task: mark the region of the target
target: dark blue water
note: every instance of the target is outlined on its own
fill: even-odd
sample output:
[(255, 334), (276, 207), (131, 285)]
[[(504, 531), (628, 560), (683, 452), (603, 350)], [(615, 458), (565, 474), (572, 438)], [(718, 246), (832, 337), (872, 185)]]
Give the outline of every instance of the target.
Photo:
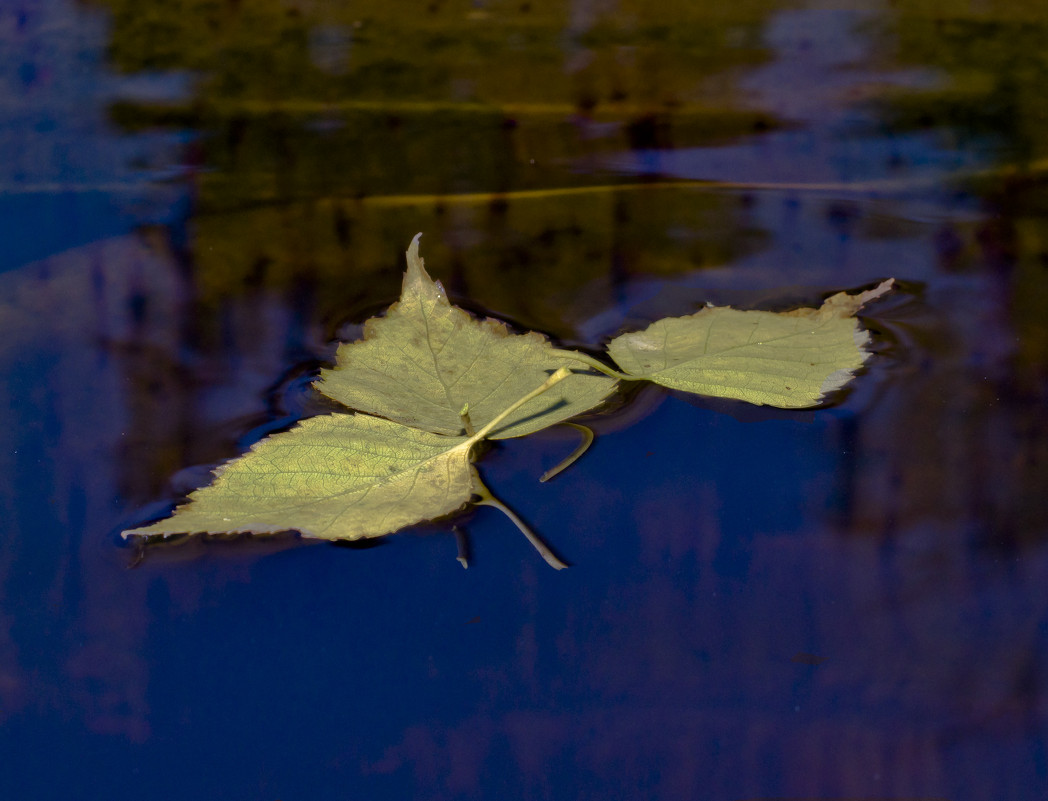
[[(38, 799), (842, 799), (1040, 800), (1048, 790), (1048, 416), (1048, 195), (1037, 49), (1005, 46), (1048, 29), (1040, 7), (931, 8), (903, 2), (880, 14), (753, 2), (717, 12), (671, 3), (658, 11), (587, 3), (434, 5), (421, 18), (379, 8), (195, 7), (50, 1), (1, 8), (0, 327), (0, 476), (0, 798)], [(501, 444), (480, 463), (485, 481), (573, 566), (553, 572), (500, 513), (484, 508), (463, 515), (474, 561), (463, 571), (450, 525), (420, 526), (365, 549), (278, 540), (189, 541), (135, 553), (118, 532), (167, 512), (175, 501), (267, 432), (328, 408), (307, 386), (336, 341), (396, 298), (405, 245), (421, 229), (426, 263), (459, 303), (582, 346), (709, 302), (780, 308), (896, 276), (900, 289), (866, 311), (877, 353), (851, 390), (825, 409), (788, 413), (644, 389), (594, 421), (593, 451), (548, 485), (536, 479), (574, 446), (574, 434), (553, 431)]]

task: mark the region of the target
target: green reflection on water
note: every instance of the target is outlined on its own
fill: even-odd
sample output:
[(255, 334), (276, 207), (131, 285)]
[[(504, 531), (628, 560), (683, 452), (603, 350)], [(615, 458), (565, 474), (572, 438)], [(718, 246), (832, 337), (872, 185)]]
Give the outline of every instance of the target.
[[(198, 298), (204, 305), (258, 287), (314, 286), (325, 317), (354, 312), (376, 297), (394, 297), (405, 238), (424, 230), (436, 274), (498, 313), (561, 335), (572, 334), (572, 320), (605, 305), (616, 283), (636, 273), (674, 274), (728, 261), (759, 247), (760, 236), (739, 220), (737, 200), (651, 189), (635, 195), (616, 189), (629, 179), (585, 168), (601, 154), (640, 148), (663, 149), (709, 145), (778, 126), (771, 114), (748, 103), (737, 79), (768, 58), (761, 31), (770, 13), (789, 4), (746, 1), (725, 7), (676, 0), (656, 5), (632, 1), (588, 12), (559, 2), (433, 3), (421, 12), (382, 2), (327, 4), (176, 2), (147, 5), (108, 0), (114, 18), (109, 57), (121, 71), (186, 70), (197, 76), (193, 96), (180, 104), (123, 101), (112, 107), (113, 118), (129, 131), (158, 126), (200, 131), (193, 227)], [(597, 185), (610, 188), (584, 195), (559, 195), (561, 190)], [(495, 193), (492, 197), (444, 202), (465, 193)], [(681, 229), (702, 234), (682, 246)]]
[(906, 130), (947, 126), (956, 134), (958, 146), (969, 147), (986, 138), (1003, 149), (1004, 157), (1017, 163), (1033, 162), (1048, 155), (1048, 109), (1044, 102), (1044, 89), (1048, 82), (1048, 6), (1040, 2), (996, 2), (965, 4), (919, 0), (902, 0), (893, 4), (894, 14), (884, 18), (886, 38), (894, 42), (894, 55), (899, 65), (934, 69), (941, 78), (935, 86), (921, 91), (908, 91), (888, 102), (886, 110), (895, 125)]

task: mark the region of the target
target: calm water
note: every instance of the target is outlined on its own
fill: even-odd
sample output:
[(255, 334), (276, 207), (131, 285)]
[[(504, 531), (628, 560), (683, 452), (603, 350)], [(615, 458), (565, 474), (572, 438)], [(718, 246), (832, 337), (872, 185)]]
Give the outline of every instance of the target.
[[(14, 0), (0, 6), (0, 363), (5, 421), (0, 444), (0, 797), (24, 799), (663, 799), (858, 798), (1034, 801), (1048, 794), (1048, 132), (1045, 3), (897, 0), (876, 11), (764, 0), (631, 2), (242, 3)], [(316, 369), (398, 294), (403, 249), (419, 230), (428, 266), (461, 304), (581, 347), (709, 301), (779, 309), (895, 275), (901, 290), (867, 311), (879, 351), (852, 391), (824, 410), (784, 413), (645, 390), (597, 421), (594, 451), (549, 485), (536, 482), (574, 443), (557, 431), (503, 444), (481, 464), (487, 482), (574, 565), (553, 572), (504, 518), (489, 508), (465, 515), (475, 562), (464, 572), (448, 526), (419, 527), (364, 550), (281, 540), (192, 543), (153, 550), (139, 563), (118, 532), (156, 516), (265, 433), (327, 408), (308, 388)]]

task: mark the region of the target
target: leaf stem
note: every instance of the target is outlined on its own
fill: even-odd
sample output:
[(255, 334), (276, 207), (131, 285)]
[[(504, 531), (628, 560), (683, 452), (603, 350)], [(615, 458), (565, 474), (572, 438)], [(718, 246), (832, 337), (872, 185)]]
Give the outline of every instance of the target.
[(573, 374), (568, 367), (561, 367), (556, 371), (540, 386), (527, 394), (512, 404), (470, 437), (466, 444), (471, 445), (487, 436), (497, 425), (523, 405), (534, 398), (542, 394), (565, 378)]
[(547, 482), (571, 465), (585, 453), (591, 445), (595, 438), (592, 430), (585, 426), (579, 424), (568, 422), (562, 424), (578, 431), (582, 436), (582, 440), (578, 446), (564, 459), (554, 467), (542, 474), (540, 478), (540, 482)]
[(468, 569), (470, 552), (469, 541), (466, 532), (457, 525), (452, 527), (453, 532), (455, 536), (457, 546), (458, 554), (456, 558), (463, 568)]
[(598, 371), (608, 376), (620, 380), (633, 381), (640, 380), (636, 377), (616, 370), (595, 358), (587, 354), (576, 351), (561, 350), (557, 349), (555, 352), (559, 357), (573, 359), (581, 362)]
[(515, 512), (494, 496), (483, 483), (474, 470), (475, 482), (474, 494), (480, 499), (475, 502), (479, 505), (486, 505), (496, 508), (505, 514), (523, 534), (549, 565), (555, 569), (559, 570), (567, 568), (569, 565), (560, 560)]
[(460, 419), (463, 425), (466, 436), (472, 436), (476, 433), (472, 424), (469, 414), (469, 406), (468, 401), (462, 408), (459, 414)]

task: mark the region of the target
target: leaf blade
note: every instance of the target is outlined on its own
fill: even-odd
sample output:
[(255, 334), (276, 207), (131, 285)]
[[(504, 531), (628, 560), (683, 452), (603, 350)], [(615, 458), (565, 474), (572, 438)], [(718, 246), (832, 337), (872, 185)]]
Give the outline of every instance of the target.
[(889, 279), (874, 289), (853, 296), (842, 292), (827, 299), (820, 308), (798, 309), (790, 312), (742, 311), (726, 307), (707, 307), (690, 316), (659, 320), (643, 331), (619, 335), (608, 344), (608, 352), (623, 371), (634, 378), (649, 380), (672, 389), (784, 408), (805, 408), (821, 404), (828, 394), (845, 385), (868, 358), (869, 333), (859, 328), (853, 315), (866, 303), (888, 292), (894, 282)]
[(521, 395), (560, 367), (574, 367), (572, 376), (551, 391), (523, 406), (490, 435), (495, 440), (530, 434), (594, 408), (613, 392), (618, 381), (591, 370), (578, 370), (579, 362), (566, 352), (556, 350), (546, 338), (535, 332), (514, 335), (504, 323), (492, 319), (478, 320), (451, 304), (441, 286), (429, 276), (418, 253), (418, 234), (409, 246), (401, 297), (384, 315), (367, 321), (363, 340), (338, 346), (335, 368), (323, 370), (314, 386), (325, 395), (349, 407), (431, 432), (454, 436), (463, 430), (460, 412), (467, 404), (473, 425), (479, 429)]
[(357, 539), (386, 535), (412, 524), (454, 512), (468, 502), (476, 489), (469, 458), (471, 440), (461, 437), (447, 437), (409, 429), (392, 422), (364, 415), (336, 414), (303, 419), (295, 428), (262, 439), (246, 454), (217, 468), (213, 484), (194, 491), (172, 516), (156, 523), (123, 532), (123, 537), (164, 535), (175, 533), (273, 533), (296, 530), (307, 537), (325, 539)]

